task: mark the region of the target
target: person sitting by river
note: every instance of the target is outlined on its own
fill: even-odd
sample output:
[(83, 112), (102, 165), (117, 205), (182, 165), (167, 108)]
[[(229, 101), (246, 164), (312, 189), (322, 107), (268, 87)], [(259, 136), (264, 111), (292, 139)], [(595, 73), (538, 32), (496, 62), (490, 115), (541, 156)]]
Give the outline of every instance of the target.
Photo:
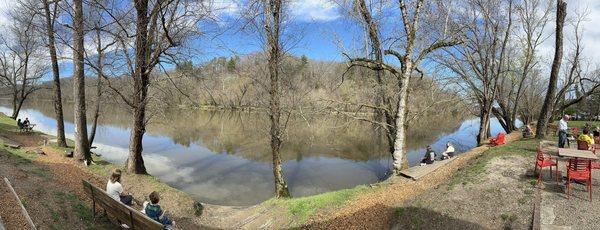
[(107, 181), (106, 190), (107, 194), (110, 196), (114, 199), (122, 202), (123, 203), (127, 205), (132, 205), (133, 203), (133, 196), (129, 194), (125, 194), (123, 190), (123, 187), (121, 183), (121, 170), (119, 169), (115, 169), (112, 173), (112, 174), (108, 182)]
[(433, 164), (435, 160), (436, 153), (432, 150), (431, 146), (427, 146), (425, 155), (421, 161), (421, 166), (423, 166), (429, 164)]
[(451, 142), (447, 142), (447, 147), (445, 151), (441, 153), (442, 157), (442, 159), (448, 159), (454, 156), (455, 150), (453, 144)]
[(578, 138), (579, 141), (585, 141), (588, 145), (590, 149), (594, 143), (594, 139), (589, 135), (590, 133), (588, 128), (584, 128), (581, 135)]
[(522, 134), (524, 138), (527, 138), (533, 135), (532, 130), (530, 125), (529, 124), (527, 125), (523, 128), (523, 132)]
[(23, 123), (24, 128), (25, 127), (29, 127), (30, 123), (29, 119), (27, 118), (26, 117)]
[(20, 118), (17, 120), (17, 125), (20, 130), (23, 130), (24, 129), (24, 125)]
[(165, 212), (158, 203), (159, 203), (160, 199), (158, 192), (154, 191), (153, 192), (149, 194), (149, 196), (150, 202), (144, 202), (143, 208), (142, 212), (152, 219), (162, 224), (168, 229), (172, 228), (175, 224), (175, 222), (165, 215)]

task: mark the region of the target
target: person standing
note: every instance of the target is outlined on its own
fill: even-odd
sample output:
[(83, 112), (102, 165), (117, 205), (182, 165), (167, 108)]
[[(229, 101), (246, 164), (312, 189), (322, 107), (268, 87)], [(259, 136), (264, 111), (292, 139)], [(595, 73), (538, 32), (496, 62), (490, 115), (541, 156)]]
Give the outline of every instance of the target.
[(568, 115), (564, 115), (562, 119), (559, 121), (559, 125), (558, 136), (559, 137), (558, 142), (558, 147), (560, 148), (564, 148), (567, 141), (568, 124), (567, 122), (569, 121), (569, 117)]

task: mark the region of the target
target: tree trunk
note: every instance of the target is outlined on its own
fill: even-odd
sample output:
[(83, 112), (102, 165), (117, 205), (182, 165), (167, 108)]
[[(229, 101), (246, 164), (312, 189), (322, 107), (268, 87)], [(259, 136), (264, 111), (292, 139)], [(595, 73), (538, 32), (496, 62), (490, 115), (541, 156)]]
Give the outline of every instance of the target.
[(97, 79), (96, 96), (96, 100), (91, 130), (89, 140), (89, 144), (90, 148), (92, 147), (96, 132), (98, 119), (100, 114), (100, 107), (102, 92), (102, 87), (103, 65), (103, 59), (102, 40), (100, 30), (96, 28), (97, 48), (96, 46), (97, 56)]
[(100, 110), (101, 84), (101, 80), (102, 81), (100, 77), (98, 77), (97, 88), (96, 89), (97, 100), (95, 106), (92, 123), (91, 130), (89, 138), (89, 144), (90, 148), (92, 147), (96, 132), (98, 119), (100, 115)]
[(281, 139), (281, 131), (280, 118), (281, 112), (280, 103), (279, 80), (279, 65), (281, 53), (280, 44), (280, 27), (281, 19), (280, 19), (282, 0), (271, 0), (267, 3), (265, 3), (265, 25), (267, 36), (269, 57), (268, 58), (268, 65), (270, 81), (270, 86), (269, 90), (270, 98), (269, 116), (270, 120), (270, 132), (271, 140), (270, 144), (271, 148), (273, 161), (272, 163), (275, 182), (276, 197), (280, 198), (291, 197), (285, 180), (283, 175), (281, 163), (281, 155), (280, 151), (282, 142)]
[(399, 84), (399, 95), (396, 113), (395, 125), (396, 129), (396, 134), (394, 142), (394, 151), (392, 155), (393, 161), (394, 170), (397, 172), (401, 170), (407, 166), (402, 164), (405, 153), (406, 135), (406, 119), (408, 107), (408, 90), (411, 74), (413, 68), (412, 66), (413, 64), (410, 60), (406, 59), (402, 71), (402, 77)]
[[(47, 28), (48, 44), (49, 53), (50, 53), (53, 76), (54, 93), (53, 98), (54, 108), (55, 112), (55, 116), (57, 123), (57, 145), (60, 147), (67, 147), (64, 129), (64, 121), (62, 105), (61, 87), (60, 82), (59, 68), (56, 50), (54, 32), (55, 34), (54, 27), (52, 17), (50, 12), (48, 0), (43, 0), (44, 7), (46, 24)], [(54, 10), (56, 13), (56, 4)]]
[(143, 148), (142, 143), (146, 123), (145, 119), (145, 109), (147, 101), (147, 93), (149, 81), (149, 55), (148, 32), (148, 26), (149, 20), (148, 15), (148, 0), (136, 0), (135, 5), (137, 18), (136, 25), (136, 37), (135, 41), (136, 49), (136, 59), (135, 72), (133, 77), (134, 83), (133, 106), (133, 123), (131, 133), (129, 151), (129, 156), (127, 162), (127, 168), (129, 172), (137, 174), (147, 174), (142, 155)]
[(145, 130), (145, 108), (134, 108), (133, 115), (133, 124), (130, 137), (129, 156), (126, 164), (127, 166), (128, 172), (138, 174), (147, 174), (147, 173), (142, 155), (143, 149), (142, 141)]
[(564, 23), (566, 15), (566, 8), (567, 4), (562, 0), (558, 0), (557, 3), (556, 34), (555, 47), (555, 53), (550, 75), (549, 83), (544, 102), (539, 116), (538, 121), (536, 132), (536, 138), (544, 138), (546, 133), (548, 124), (552, 117), (553, 110), (552, 105), (555, 100), (559, 72), (563, 54), (563, 31)]
[(18, 92), (13, 92), (12, 105), (12, 112), (11, 117), (14, 121), (15, 120), (18, 118), (19, 111), (20, 113), (20, 108), (17, 108), (18, 102)]
[(82, 0), (75, 0), (74, 3), (75, 8), (73, 21), (74, 35), (74, 59), (73, 57), (74, 67), (73, 83), (74, 91), (74, 105), (75, 109), (74, 113), (75, 121), (75, 145), (74, 158), (91, 162), (91, 156), (87, 136), (86, 106), (85, 103), (85, 86), (84, 63), (84, 52), (83, 11)]
[(491, 106), (491, 102), (485, 101), (482, 108), (480, 108), (480, 115), (479, 130), (477, 138), (477, 142), (478, 146), (480, 146), (487, 142), (487, 141), (489, 137), (490, 128), (489, 130), (490, 122)]

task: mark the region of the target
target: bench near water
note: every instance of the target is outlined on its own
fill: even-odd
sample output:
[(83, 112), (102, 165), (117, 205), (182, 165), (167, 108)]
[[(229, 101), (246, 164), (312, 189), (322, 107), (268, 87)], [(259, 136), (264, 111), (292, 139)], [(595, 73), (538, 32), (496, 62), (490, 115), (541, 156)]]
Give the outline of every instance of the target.
[(161, 230), (165, 228), (162, 224), (155, 221), (139, 211), (132, 208), (112, 198), (103, 190), (91, 184), (87, 181), (83, 180), (84, 191), (91, 197), (94, 220), (96, 215), (96, 205), (98, 205), (110, 216), (116, 219), (119, 225), (123, 226), (123, 224), (127, 225), (127, 228), (132, 229), (155, 230)]
[(452, 157), (452, 158), (446, 160), (436, 161), (432, 164), (421, 166), (417, 166), (401, 171), (400, 170), (400, 174), (410, 178), (414, 180), (417, 180), (430, 173), (447, 164), (455, 159), (456, 159), (456, 157)]

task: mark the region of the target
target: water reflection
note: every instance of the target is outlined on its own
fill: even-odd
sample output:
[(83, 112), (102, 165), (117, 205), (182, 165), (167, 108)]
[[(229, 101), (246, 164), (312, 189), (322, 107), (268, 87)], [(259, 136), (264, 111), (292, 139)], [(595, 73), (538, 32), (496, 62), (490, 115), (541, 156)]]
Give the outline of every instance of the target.
[[(203, 202), (230, 205), (249, 205), (258, 203), (272, 197), (274, 186), (271, 168), (266, 115), (259, 113), (237, 112), (168, 111), (154, 117), (144, 138), (144, 157), (148, 171), (165, 182), (190, 194)], [(333, 115), (315, 115), (311, 116), (292, 116), (288, 122), (287, 133), (282, 151), (284, 173), (293, 196), (305, 196), (375, 182), (384, 178), (392, 163), (383, 139), (374, 133), (371, 125)], [(474, 147), (478, 123), (476, 119), (461, 122), (459, 118), (448, 116), (448, 119), (431, 119), (416, 125), (409, 133), (408, 158), (411, 165), (417, 164), (427, 144), (431, 144), (436, 151), (443, 151), (446, 141), (453, 141), (459, 153)], [(98, 147), (97, 152), (110, 162), (122, 164), (126, 160), (129, 137), (129, 116), (127, 111), (114, 106), (101, 117), (94, 145)], [(52, 134), (56, 133), (52, 102), (37, 102), (25, 104), (20, 117), (27, 117), (37, 124), (36, 130)], [(67, 137), (73, 138), (73, 120), (72, 105), (66, 104), (65, 109), (65, 128)], [(0, 101), (0, 112), (10, 112), (9, 101)], [(502, 130), (495, 120), (492, 127), (493, 135)]]

